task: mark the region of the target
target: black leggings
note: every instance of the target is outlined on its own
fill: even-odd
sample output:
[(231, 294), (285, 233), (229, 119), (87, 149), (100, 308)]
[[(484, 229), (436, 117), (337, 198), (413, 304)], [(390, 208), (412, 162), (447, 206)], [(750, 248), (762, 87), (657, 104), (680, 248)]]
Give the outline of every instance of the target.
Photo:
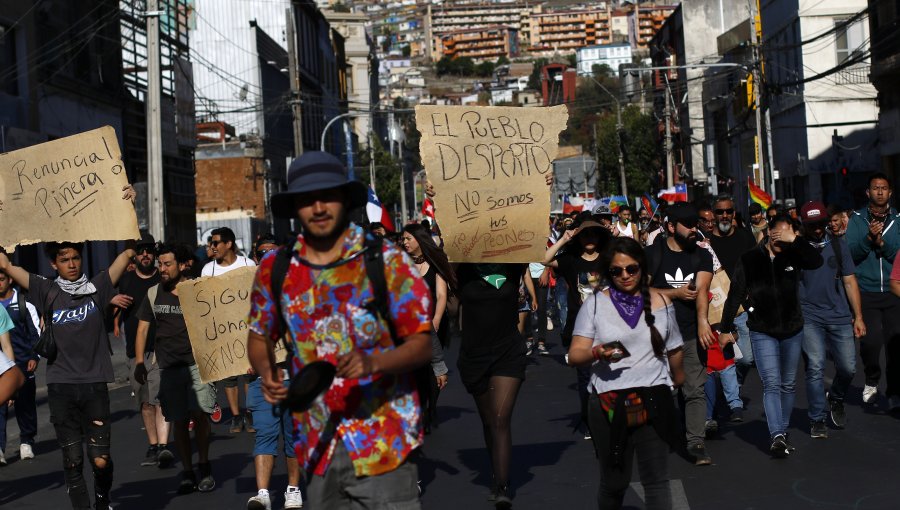
[(490, 453), (494, 484), (500, 487), (509, 485), (509, 468), (511, 453), (511, 416), (522, 380), (514, 377), (498, 376), (491, 376), (488, 390), (474, 397), (482, 422), (484, 435), (487, 448)]
[(866, 385), (877, 386), (881, 377), (880, 355), (883, 345), (886, 350), (886, 365), (885, 369), (887, 382), (886, 395), (891, 396), (895, 395), (900, 396), (900, 299), (889, 292), (879, 293), (861, 292), (861, 304), (863, 315), (867, 330), (867, 334), (860, 338), (860, 354), (864, 368)]

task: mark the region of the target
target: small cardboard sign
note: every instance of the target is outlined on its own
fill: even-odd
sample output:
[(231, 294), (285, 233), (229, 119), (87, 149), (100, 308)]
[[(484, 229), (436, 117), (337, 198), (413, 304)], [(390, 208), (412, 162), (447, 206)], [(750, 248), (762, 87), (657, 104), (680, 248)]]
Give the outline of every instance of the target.
[(421, 106), (416, 107), (416, 125), (422, 136), (420, 143), (421, 158), (429, 180), (433, 184), (436, 219), (441, 228), (448, 257), (452, 262), (489, 262), (522, 263), (541, 261), (546, 250), (550, 201), (546, 178), (558, 153), (559, 133), (565, 129), (568, 117), (567, 107), (537, 108), (455, 106)]
[[(194, 356), (203, 382), (213, 382), (229, 377), (244, 374), (251, 368), (247, 348), (249, 329), (247, 321), (250, 310), (250, 296), (257, 267), (248, 266), (217, 276), (188, 280), (178, 284), (177, 289)], [(284, 361), (287, 353), (279, 341), (275, 346), (276, 362)]]
[(122, 199), (123, 188), (128, 182), (115, 132), (111, 126), (105, 127), (6, 153), (0, 154), (0, 219), (4, 227), (0, 230), (0, 246), (12, 251), (17, 245), (26, 245), (46, 241), (126, 240), (140, 238), (136, 213), (132, 202)]

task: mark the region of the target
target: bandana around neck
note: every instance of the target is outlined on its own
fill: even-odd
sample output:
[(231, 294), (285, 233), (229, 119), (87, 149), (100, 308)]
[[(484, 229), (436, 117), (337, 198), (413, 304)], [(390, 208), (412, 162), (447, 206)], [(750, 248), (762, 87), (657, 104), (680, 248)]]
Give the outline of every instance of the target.
[(93, 284), (87, 279), (86, 275), (82, 274), (80, 278), (74, 282), (62, 279), (60, 276), (56, 278), (55, 283), (66, 293), (76, 296), (88, 295), (96, 293), (97, 290)]
[(618, 291), (614, 286), (609, 286), (609, 293), (611, 301), (621, 317), (632, 330), (636, 327), (643, 311), (644, 301), (642, 294), (632, 295)]
[(477, 264), (476, 269), (480, 277), (490, 285), (499, 290), (507, 279), (505, 275), (501, 273), (501, 268), (499, 264)]

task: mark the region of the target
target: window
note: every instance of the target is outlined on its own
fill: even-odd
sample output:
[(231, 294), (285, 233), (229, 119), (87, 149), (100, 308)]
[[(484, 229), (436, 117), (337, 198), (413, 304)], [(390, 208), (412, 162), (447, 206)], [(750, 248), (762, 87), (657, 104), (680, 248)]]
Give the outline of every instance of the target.
[[(835, 36), (836, 56), (838, 65), (843, 63), (849, 59), (859, 55), (864, 51), (865, 37), (865, 28), (862, 21), (858, 21), (837, 30)], [(836, 19), (835, 26), (847, 21), (843, 19)]]
[(18, 77), (17, 69), (15, 40), (15, 33), (5, 26), (0, 24), (0, 92), (4, 92), (11, 95), (18, 95), (17, 79)]

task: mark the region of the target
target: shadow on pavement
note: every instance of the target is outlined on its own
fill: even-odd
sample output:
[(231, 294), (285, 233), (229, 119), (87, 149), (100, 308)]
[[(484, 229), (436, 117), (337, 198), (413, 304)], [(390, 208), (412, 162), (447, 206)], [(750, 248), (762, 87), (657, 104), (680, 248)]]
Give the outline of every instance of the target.
[[(510, 479), (518, 486), (524, 485), (533, 479), (532, 468), (544, 466), (553, 466), (557, 464), (564, 451), (578, 443), (574, 440), (524, 445), (513, 445), (510, 466)], [(488, 450), (484, 447), (472, 449), (461, 449), (458, 453), (459, 460), (470, 470), (478, 473), (472, 483), (488, 488), (491, 482), (491, 472), (489, 454)]]

